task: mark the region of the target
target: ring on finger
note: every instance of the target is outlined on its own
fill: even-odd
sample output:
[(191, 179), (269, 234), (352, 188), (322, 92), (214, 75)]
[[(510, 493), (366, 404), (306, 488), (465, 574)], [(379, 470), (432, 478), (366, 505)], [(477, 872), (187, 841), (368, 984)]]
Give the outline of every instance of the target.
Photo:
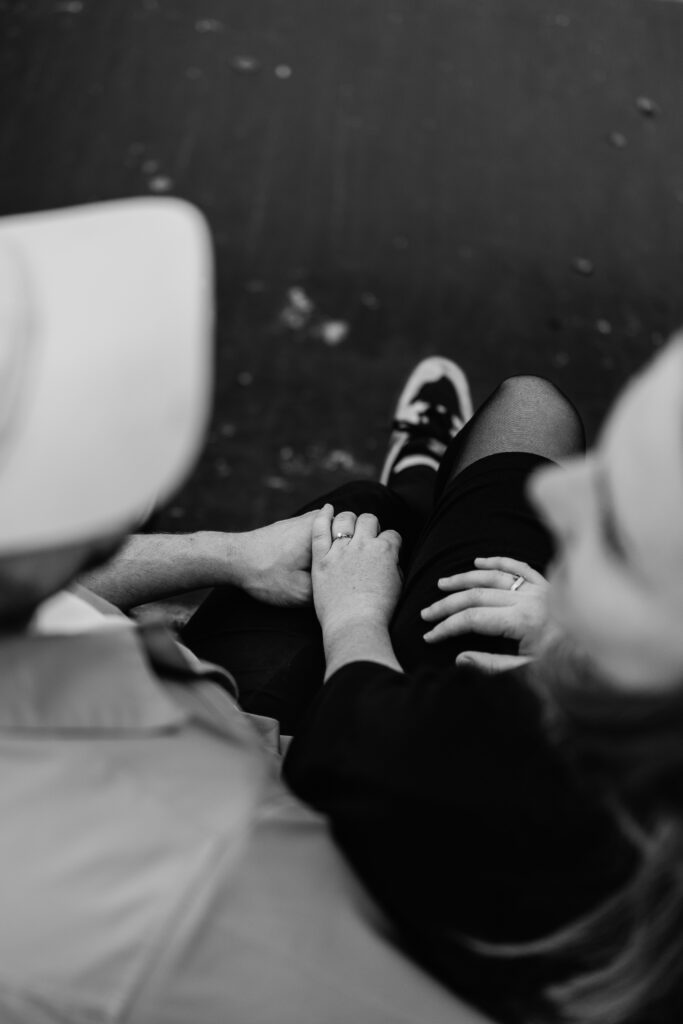
[(348, 539), (352, 538), (353, 534), (345, 532), (337, 532), (334, 536), (333, 540), (335, 541), (341, 539)]
[(516, 575), (513, 580), (511, 585), (509, 589), (512, 591), (518, 590), (526, 581), (525, 577), (521, 575)]

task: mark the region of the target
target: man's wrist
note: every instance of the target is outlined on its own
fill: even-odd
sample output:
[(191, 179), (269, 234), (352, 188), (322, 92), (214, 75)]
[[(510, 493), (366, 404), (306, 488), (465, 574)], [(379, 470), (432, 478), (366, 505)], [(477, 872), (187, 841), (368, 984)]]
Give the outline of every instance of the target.
[(237, 534), (218, 531), (199, 531), (192, 535), (188, 555), (201, 586), (224, 586), (231, 585), (240, 586), (249, 573), (247, 546), (243, 541), (245, 534)]

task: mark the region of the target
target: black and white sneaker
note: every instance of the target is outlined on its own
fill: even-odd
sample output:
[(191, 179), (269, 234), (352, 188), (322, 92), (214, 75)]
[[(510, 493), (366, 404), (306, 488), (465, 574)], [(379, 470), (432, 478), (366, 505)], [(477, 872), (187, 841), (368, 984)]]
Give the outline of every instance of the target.
[(459, 366), (445, 357), (433, 356), (422, 360), (412, 372), (403, 389), (396, 407), (388, 451), (380, 476), (380, 483), (390, 486), (399, 472), (418, 466), (425, 466), (436, 470), (449, 442), (472, 416), (473, 409), (467, 378)]

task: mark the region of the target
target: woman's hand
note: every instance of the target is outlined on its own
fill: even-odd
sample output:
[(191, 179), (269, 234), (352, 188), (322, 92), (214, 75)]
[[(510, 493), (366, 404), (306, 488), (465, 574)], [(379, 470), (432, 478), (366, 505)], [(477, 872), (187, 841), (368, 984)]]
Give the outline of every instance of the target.
[[(535, 655), (537, 642), (547, 622), (546, 600), (548, 584), (543, 576), (524, 562), (504, 557), (475, 558), (475, 570), (440, 579), (437, 585), (449, 595), (422, 610), (422, 618), (434, 626), (423, 637), (429, 644), (471, 633), (501, 637), (519, 641), (519, 654), (515, 656), (471, 651), (464, 652), (455, 660), (457, 664), (474, 663), (487, 672), (498, 672), (525, 663)], [(512, 585), (521, 577), (524, 581), (513, 590)]]
[(371, 622), (382, 628), (387, 628), (400, 594), (401, 578), (398, 562), (401, 538), (395, 530), (380, 531), (378, 518), (369, 512), (359, 515), (346, 511), (334, 516), (332, 505), (326, 505), (314, 518), (312, 533), (312, 576), (314, 605), (324, 633), (336, 632), (358, 622)]

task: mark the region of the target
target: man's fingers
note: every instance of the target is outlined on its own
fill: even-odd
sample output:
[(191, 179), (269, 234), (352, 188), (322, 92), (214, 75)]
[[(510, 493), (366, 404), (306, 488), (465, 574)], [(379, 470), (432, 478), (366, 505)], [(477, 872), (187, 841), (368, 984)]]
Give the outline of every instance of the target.
[(493, 556), (489, 557), (474, 558), (476, 568), (499, 570), (514, 576), (520, 575), (531, 582), (538, 583), (546, 583), (545, 577), (534, 569), (528, 563), (515, 559), (502, 556)]
[(294, 517), (304, 521), (313, 521), (318, 514), (323, 510), (321, 509), (313, 509), (309, 511), (303, 513), (298, 517)]
[(456, 659), (456, 666), (467, 667), (474, 667), (488, 675), (492, 675), (507, 671), (528, 663), (531, 659), (527, 657), (515, 655), (495, 654), (473, 651), (468, 651), (460, 654)]
[(502, 591), (495, 589), (478, 587), (455, 593), (443, 598), (422, 610), (421, 615), (425, 621), (437, 621), (449, 615), (460, 612), (469, 607), (507, 607), (515, 604), (517, 599), (512, 591)]
[(331, 533), (331, 528), (334, 512), (332, 504), (326, 504), (315, 516), (312, 526), (312, 554), (313, 558), (322, 558), (329, 550), (332, 544)]
[(514, 624), (511, 620), (509, 608), (494, 607), (470, 607), (449, 616), (423, 635), (424, 640), (428, 643), (433, 643), (470, 633), (492, 636), (514, 637)]

